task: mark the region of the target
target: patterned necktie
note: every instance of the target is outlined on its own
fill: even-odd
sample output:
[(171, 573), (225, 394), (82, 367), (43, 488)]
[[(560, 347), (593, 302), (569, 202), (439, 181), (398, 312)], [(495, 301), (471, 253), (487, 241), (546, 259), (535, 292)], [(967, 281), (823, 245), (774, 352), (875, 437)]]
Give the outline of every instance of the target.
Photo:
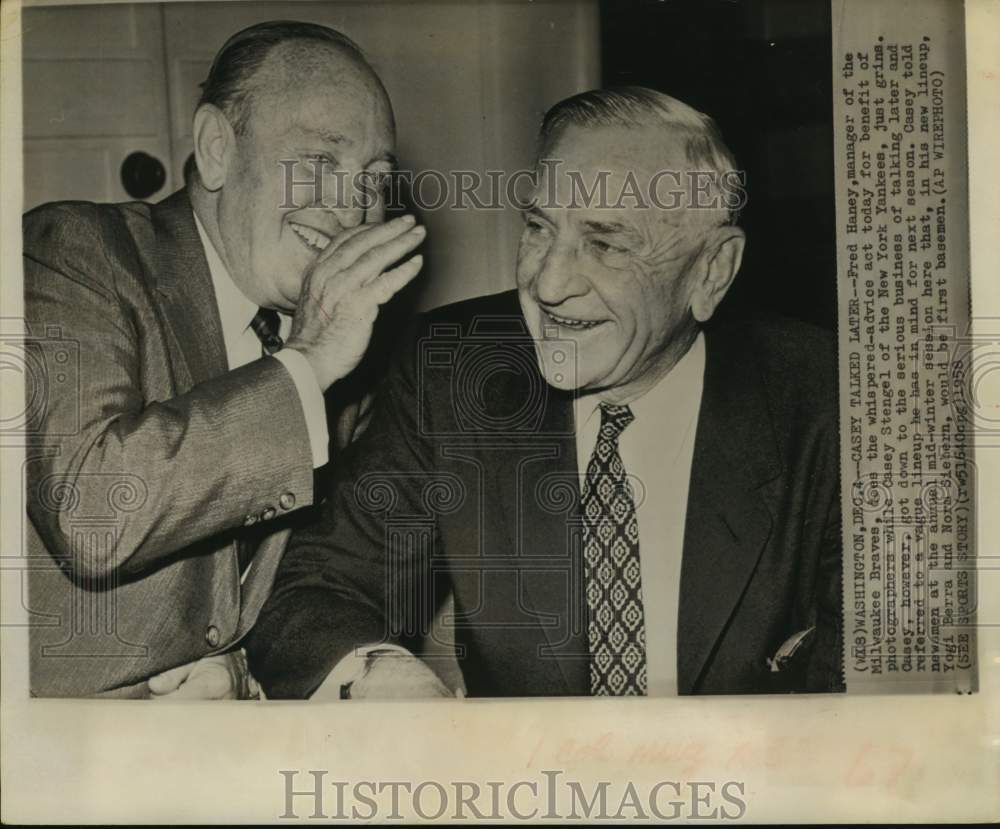
[(591, 686), (591, 695), (646, 695), (645, 635), (639, 552), (639, 538), (633, 489), (627, 478), (618, 447), (619, 436), (635, 417), (628, 406), (614, 406), (601, 403), (601, 427), (588, 465), (581, 500)]
[(272, 355), (281, 349), (284, 343), (279, 334), (280, 328), (280, 320), (277, 310), (260, 308), (249, 324), (262, 345), (263, 355)]

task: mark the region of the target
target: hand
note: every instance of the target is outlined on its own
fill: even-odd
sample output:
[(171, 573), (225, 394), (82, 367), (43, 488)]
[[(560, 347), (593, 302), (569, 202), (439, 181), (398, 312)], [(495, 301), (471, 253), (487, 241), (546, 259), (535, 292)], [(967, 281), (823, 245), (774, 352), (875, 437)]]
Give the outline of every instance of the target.
[(327, 247), (305, 278), (286, 347), (299, 350), (308, 360), (323, 391), (353, 370), (361, 360), (369, 344), (378, 310), (417, 275), (422, 265), (422, 257), (417, 255), (388, 270), (395, 263), (414, 250), (425, 239), (425, 231), (412, 216), (404, 216), (381, 225), (381, 210), (372, 210), (364, 223), (347, 231)]
[(422, 698), (453, 697), (453, 693), (445, 686), (434, 671), (418, 658), (410, 654), (400, 652), (374, 655), (370, 657), (364, 674), (350, 685), (350, 699), (405, 698)]
[(147, 683), (153, 699), (228, 699), (247, 698), (253, 695), (250, 686), (255, 685), (247, 669), (245, 655), (241, 649), (227, 653), (207, 657), (167, 671), (151, 678)]

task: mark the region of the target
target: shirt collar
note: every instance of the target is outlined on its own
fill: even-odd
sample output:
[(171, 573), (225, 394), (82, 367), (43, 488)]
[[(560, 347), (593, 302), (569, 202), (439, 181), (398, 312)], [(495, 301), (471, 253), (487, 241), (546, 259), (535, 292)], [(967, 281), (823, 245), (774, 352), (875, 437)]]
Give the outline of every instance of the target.
[(195, 222), (205, 253), (215, 293), (224, 338), (228, 342), (236, 338), (244, 332), (258, 310), (258, 306), (244, 295), (231, 277), (198, 216), (194, 213)]
[[(637, 420), (642, 416), (655, 412), (659, 413), (673, 411), (686, 407), (695, 407), (699, 405), (704, 382), (705, 358), (704, 334), (700, 331), (689, 349), (664, 377), (642, 395), (628, 404)], [(598, 394), (588, 394), (576, 398), (576, 421), (581, 427), (594, 417), (602, 401)]]

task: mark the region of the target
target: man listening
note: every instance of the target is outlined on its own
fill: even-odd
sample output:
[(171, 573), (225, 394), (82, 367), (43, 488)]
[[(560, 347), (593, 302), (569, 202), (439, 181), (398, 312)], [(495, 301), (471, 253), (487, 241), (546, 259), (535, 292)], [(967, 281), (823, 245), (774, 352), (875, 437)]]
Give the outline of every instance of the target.
[(585, 92), (552, 107), (541, 128), (537, 185), (518, 249), (517, 291), (463, 302), (426, 314), (403, 347), (378, 396), (371, 428), (346, 454), (320, 521), (294, 536), (247, 648), (251, 666), (271, 697), (327, 697), (448, 695), (429, 664), (407, 651), (430, 627), (443, 583), (452, 595), (456, 654), (469, 695), (646, 695), (838, 690), (840, 686), (840, 534), (836, 364), (832, 337), (807, 325), (775, 319), (712, 320), (739, 269), (746, 239), (725, 196), (736, 166), (711, 119), (665, 94), (642, 88)]

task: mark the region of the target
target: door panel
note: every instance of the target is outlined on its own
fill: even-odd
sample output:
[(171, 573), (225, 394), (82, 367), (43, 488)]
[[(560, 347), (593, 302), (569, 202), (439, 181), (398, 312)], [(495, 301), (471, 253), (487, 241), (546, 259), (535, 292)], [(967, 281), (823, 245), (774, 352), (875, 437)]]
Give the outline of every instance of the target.
[(157, 5), (110, 5), (23, 8), (23, 93), (25, 160), (25, 210), (47, 201), (72, 199), (123, 201), (131, 198), (121, 185), (120, 170), (124, 157), (139, 149), (159, 159), (167, 168), (167, 182), (151, 199), (163, 198), (173, 186), (165, 88), (161, 8)]

